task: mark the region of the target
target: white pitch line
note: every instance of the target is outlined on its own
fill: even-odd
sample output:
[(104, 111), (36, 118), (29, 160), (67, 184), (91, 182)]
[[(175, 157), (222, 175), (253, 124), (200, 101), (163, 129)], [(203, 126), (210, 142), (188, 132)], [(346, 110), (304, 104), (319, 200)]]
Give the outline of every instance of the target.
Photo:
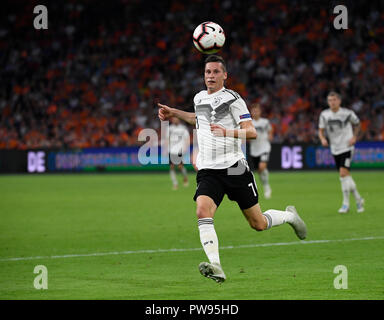
[[(112, 252), (81, 254), (54, 255), (50, 256), (19, 257), (11, 258), (1, 258), (0, 262), (21, 261), (29, 260), (46, 259), (57, 259), (66, 258), (87, 257), (102, 256), (115, 255), (126, 255), (130, 254), (151, 253), (183, 252), (194, 251), (198, 251), (202, 250), (201, 246), (200, 248), (173, 248), (167, 249), (139, 250)], [(254, 244), (231, 246), (226, 246), (220, 247), (220, 250), (227, 249), (255, 248), (258, 247), (283, 246), (297, 245), (308, 244), (315, 244), (330, 243), (339, 242), (358, 241), (377, 240), (384, 239), (384, 236), (379, 236), (375, 237), (370, 237), (356, 238), (344, 239), (322, 240), (318, 240), (287, 242), (270, 243)]]

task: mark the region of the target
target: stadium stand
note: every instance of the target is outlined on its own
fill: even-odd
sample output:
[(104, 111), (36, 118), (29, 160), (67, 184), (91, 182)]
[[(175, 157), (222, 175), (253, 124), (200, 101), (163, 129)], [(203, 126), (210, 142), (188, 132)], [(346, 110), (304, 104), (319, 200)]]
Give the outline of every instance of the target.
[(226, 32), (227, 42), (220, 54), (227, 60), (230, 77), (226, 85), (239, 92), (249, 104), (258, 101), (263, 105), (264, 113), (271, 121), (275, 130), (275, 142), (318, 142), (317, 133), (318, 115), (324, 107), (327, 91), (336, 90), (342, 94), (344, 106), (352, 108), (362, 121), (362, 140), (384, 140), (384, 4), (379, 1), (345, 1), (349, 11), (349, 30), (333, 30), (332, 0), (326, 7), (322, 1), (289, 1), (277, 0), (243, 1), (228, 0), (220, 1), (159, 1), (149, 2), (136, 0), (104, 1), (46, 1), (49, 14), (49, 30), (34, 30), (33, 25), (33, 9), (38, 1), (8, 1), (0, 16), (0, 149), (61, 148), (75, 148), (136, 145), (138, 132), (143, 128), (159, 128), (156, 101), (192, 111), (192, 96), (202, 88), (202, 62), (204, 57), (193, 47), (191, 36), (193, 29), (203, 21), (212, 20), (220, 24)]

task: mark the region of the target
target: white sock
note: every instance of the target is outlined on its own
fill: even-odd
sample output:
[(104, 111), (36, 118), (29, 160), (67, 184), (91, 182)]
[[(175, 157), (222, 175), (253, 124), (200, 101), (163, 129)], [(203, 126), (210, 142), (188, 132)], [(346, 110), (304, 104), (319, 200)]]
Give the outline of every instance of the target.
[(340, 177), (341, 186), (343, 197), (343, 205), (349, 206), (350, 190), (350, 188), (348, 176), (344, 177)]
[(215, 231), (213, 222), (213, 218), (202, 218), (198, 220), (198, 225), (200, 236), (201, 243), (206, 254), (211, 264), (212, 263), (216, 263), (220, 265), (219, 252), (218, 243), (218, 239)]
[(357, 190), (356, 184), (355, 183), (352, 177), (352, 176), (348, 175), (350, 176), (345, 177), (348, 178), (348, 183), (350, 192), (353, 194), (357, 202), (361, 200), (361, 196)]
[(173, 185), (176, 185), (174, 186), (178, 185), (178, 183), (176, 175), (176, 171), (174, 169), (170, 169), (170, 175)]
[(283, 211), (271, 209), (263, 213), (263, 214), (267, 219), (267, 229), (271, 228), (271, 227), (280, 225), (288, 222), (289, 223), (293, 222), (294, 216), (295, 215), (291, 212), (287, 211)]
[(269, 185), (269, 173), (268, 169), (264, 169), (264, 170), (260, 172), (259, 177), (260, 175), (260, 179), (264, 187), (268, 187)]

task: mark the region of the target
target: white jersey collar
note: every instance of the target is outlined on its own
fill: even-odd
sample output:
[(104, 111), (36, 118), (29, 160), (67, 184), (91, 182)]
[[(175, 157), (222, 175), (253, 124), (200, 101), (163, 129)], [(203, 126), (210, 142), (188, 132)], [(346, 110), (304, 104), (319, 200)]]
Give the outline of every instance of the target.
[(210, 97), (214, 97), (214, 96), (219, 94), (225, 90), (226, 89), (223, 85), (222, 89), (218, 90), (218, 91), (211, 94), (208, 93), (208, 89), (207, 91), (207, 95)]

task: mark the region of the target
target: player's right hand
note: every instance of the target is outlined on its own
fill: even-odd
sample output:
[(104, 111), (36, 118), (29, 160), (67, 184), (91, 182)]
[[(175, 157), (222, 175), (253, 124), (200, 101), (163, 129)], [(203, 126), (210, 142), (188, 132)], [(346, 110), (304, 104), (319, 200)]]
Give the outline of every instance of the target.
[(172, 108), (169, 107), (165, 105), (158, 103), (159, 108), (158, 115), (159, 119), (162, 121), (168, 120), (173, 116), (172, 112)]
[(323, 147), (328, 147), (328, 141), (325, 139), (321, 139), (321, 143)]

